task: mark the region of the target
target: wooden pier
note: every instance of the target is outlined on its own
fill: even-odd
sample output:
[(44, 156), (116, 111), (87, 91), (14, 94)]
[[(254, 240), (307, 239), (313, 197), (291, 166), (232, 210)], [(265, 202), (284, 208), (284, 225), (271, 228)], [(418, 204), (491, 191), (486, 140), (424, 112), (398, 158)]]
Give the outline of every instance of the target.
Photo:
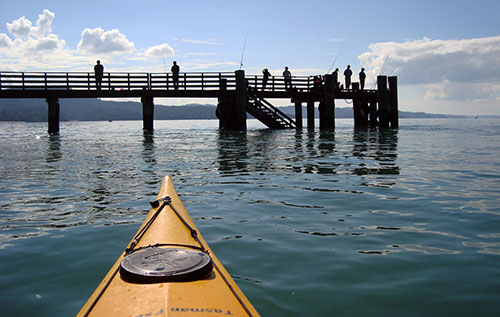
[[(151, 132), (154, 128), (154, 98), (218, 98), (217, 113), (221, 129), (236, 130), (246, 130), (247, 113), (259, 120), (271, 129), (295, 128), (302, 129), (302, 105), (307, 104), (307, 128), (315, 128), (314, 107), (318, 104), (320, 129), (335, 129), (335, 99), (352, 100), (355, 127), (360, 128), (376, 127), (385, 128), (398, 128), (398, 110), (397, 77), (377, 76), (377, 90), (359, 90), (359, 83), (352, 83), (352, 89), (337, 89), (332, 75), (300, 76), (292, 76), (292, 88), (286, 89), (283, 76), (270, 76), (264, 88), (263, 75), (246, 75), (242, 69), (232, 72), (181, 73), (177, 83), (171, 73), (104, 73), (100, 89), (97, 89), (94, 74), (81, 72), (0, 72), (0, 98), (44, 98), (48, 105), (48, 134), (59, 134), (59, 98), (140, 98), (143, 106), (143, 129)], [(295, 121), (270, 103), (271, 99), (290, 99), (295, 106)]]

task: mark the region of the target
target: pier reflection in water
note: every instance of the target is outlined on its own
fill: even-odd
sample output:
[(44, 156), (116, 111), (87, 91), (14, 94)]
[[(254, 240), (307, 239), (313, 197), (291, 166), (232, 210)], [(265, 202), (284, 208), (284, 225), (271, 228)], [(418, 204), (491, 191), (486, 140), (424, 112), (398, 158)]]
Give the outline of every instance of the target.
[[(156, 180), (157, 165), (156, 150), (156, 146), (154, 140), (155, 137), (153, 133), (149, 131), (143, 131), (143, 141), (142, 143), (143, 147), (142, 156), (144, 162), (144, 166), (142, 167), (142, 171), (147, 174), (150, 174), (152, 180)], [(152, 184), (152, 182), (149, 183)]]
[(368, 175), (398, 175), (400, 171), (397, 161), (398, 130), (359, 130), (337, 133), (333, 131), (320, 131), (308, 130), (286, 131), (258, 130), (246, 132), (236, 132), (220, 131), (217, 139), (219, 172), (223, 174), (234, 174), (254, 171), (267, 172), (292, 172), (310, 174), (354, 174), (359, 176)]
[(249, 151), (248, 146), (247, 132), (245, 131), (238, 132), (226, 131), (221, 130), (219, 133), (218, 143), (217, 145), (219, 154), (218, 156), (219, 170), (221, 174), (243, 173), (248, 172), (247, 168)]
[(53, 163), (58, 162), (62, 157), (60, 136), (58, 135), (52, 135), (47, 137), (48, 148), (47, 151), (46, 160), (48, 164), (49, 167), (51, 163)]

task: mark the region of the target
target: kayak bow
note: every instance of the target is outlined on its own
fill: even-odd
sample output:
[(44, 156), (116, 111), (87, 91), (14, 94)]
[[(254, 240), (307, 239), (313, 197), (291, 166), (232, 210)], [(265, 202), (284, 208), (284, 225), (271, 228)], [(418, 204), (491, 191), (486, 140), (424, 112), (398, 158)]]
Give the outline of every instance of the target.
[(167, 176), (164, 180), (157, 198), (152, 204), (152, 208), (136, 235), (79, 312), (77, 316), (185, 316), (189, 315), (204, 316), (258, 316), (258, 313), (213, 253), (191, 219), (175, 190), (171, 178)]

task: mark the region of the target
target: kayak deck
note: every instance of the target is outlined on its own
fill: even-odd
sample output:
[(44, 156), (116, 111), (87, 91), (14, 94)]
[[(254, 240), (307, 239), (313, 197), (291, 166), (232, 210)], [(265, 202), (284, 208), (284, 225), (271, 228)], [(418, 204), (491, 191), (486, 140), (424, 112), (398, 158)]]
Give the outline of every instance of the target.
[[(151, 210), (135, 236), (77, 315), (80, 316), (185, 316), (189, 315), (204, 316), (230, 315), (235, 316), (258, 316), (258, 313), (213, 253), (206, 242), (197, 229), (178, 196), (173, 185), (171, 177), (164, 178), (157, 200), (167, 197), (171, 198), (161, 202)], [(157, 282), (129, 282), (124, 279), (123, 270), (120, 265), (123, 259), (129, 254), (135, 255), (134, 251), (148, 249), (154, 245), (162, 250), (174, 248), (206, 253), (212, 261), (213, 269), (206, 275), (193, 281)]]

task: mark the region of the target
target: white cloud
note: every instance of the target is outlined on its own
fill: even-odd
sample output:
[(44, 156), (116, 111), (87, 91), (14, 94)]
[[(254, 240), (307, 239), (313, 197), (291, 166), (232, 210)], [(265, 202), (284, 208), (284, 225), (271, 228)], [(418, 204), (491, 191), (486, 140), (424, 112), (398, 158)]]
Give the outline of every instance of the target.
[(400, 110), (433, 113), (461, 115), (500, 115), (500, 102), (496, 101), (484, 101), (480, 100), (473, 102), (467, 101), (447, 100), (437, 99), (431, 100), (431, 99), (424, 102), (421, 100), (409, 100), (402, 103), (400, 101)]
[(124, 35), (120, 33), (118, 29), (114, 29), (110, 31), (105, 31), (101, 28), (96, 28), (92, 29), (86, 28), (82, 33), (81, 40), (78, 45), (78, 50), (87, 53), (97, 54), (116, 53), (128, 53), (133, 51), (135, 47), (133, 42), (129, 41)]
[(52, 32), (52, 23), (55, 17), (55, 14), (46, 9), (45, 9), (41, 15), (40, 14), (36, 23), (36, 27), (32, 27), (32, 32), (35, 36), (39, 38), (43, 38), (44, 37)]
[(500, 100), (500, 83), (455, 83), (445, 80), (444, 82), (424, 85), (426, 89), (425, 99), (465, 101), (470, 100), (485, 102), (489, 100)]
[(49, 51), (62, 50), (66, 45), (65, 41), (59, 39), (57, 35), (51, 33), (52, 29), (52, 23), (56, 15), (48, 10), (44, 10), (39, 16), (35, 27), (33, 23), (24, 16), (6, 24), (8, 30), (14, 38), (14, 41), (5, 33), (0, 34), (0, 52), (4, 56), (11, 59), (11, 63), (22, 63), (30, 58), (33, 60), (31, 64), (42, 60), (41, 54), (45, 54)]
[(32, 22), (23, 16), (18, 19), (6, 24), (8, 30), (15, 38), (19, 38), (26, 39), (29, 37), (40, 38), (42, 39), (52, 32), (52, 23), (55, 17), (54, 13), (46, 9), (39, 16), (34, 28)]
[(185, 56), (211, 56), (218, 55), (214, 52), (190, 52), (185, 54), (187, 55)]
[(336, 43), (345, 41), (346, 38), (344, 37), (340, 38), (329, 38), (328, 40), (329, 42), (333, 42)]
[(43, 51), (50, 50), (54, 50), (60, 48), (64, 48), (65, 44), (65, 40), (59, 40), (59, 38), (54, 34), (50, 34), (38, 40), (34, 49), (38, 51), (43, 50)]
[(482, 38), (455, 40), (432, 40), (428, 38), (400, 43), (392, 42), (374, 43), (369, 46), (370, 51), (363, 53), (358, 57), (363, 67), (370, 71), (368, 79), (373, 82), (377, 74), (398, 75), (400, 85), (423, 85), (427, 90), (425, 98), (432, 99), (452, 100), (456, 99), (465, 100), (481, 100), (485, 98), (498, 98), (498, 86), (500, 82), (500, 36)]
[(6, 24), (11, 36), (5, 34), (0, 34), (0, 70), (31, 71), (66, 71), (88, 69), (88, 57), (83, 56), (75, 51), (67, 48), (65, 40), (59, 38), (56, 34), (52, 33), (52, 25), (56, 15), (48, 10), (44, 10), (39, 16), (35, 24), (23, 17)]
[(18, 19), (11, 22), (13, 23), (6, 23), (7, 28), (11, 34), (15, 36), (16, 37), (24, 38), (28, 36), (31, 32), (32, 28), (32, 22), (27, 19), (23, 16)]
[(6, 47), (10, 47), (13, 44), (11, 39), (9, 38), (7, 34), (3, 33), (0, 33), (0, 48)]
[[(57, 54), (54, 54), (55, 50), (65, 50), (66, 42), (60, 39), (56, 34), (52, 33), (52, 25), (56, 14), (46, 9), (38, 17), (35, 25), (24, 16), (6, 24), (9, 32), (14, 36), (14, 41), (7, 34), (0, 34), (0, 49), (3, 48), (2, 52), (9, 57), (14, 58), (32, 57), (52, 51), (54, 59), (57, 59)], [(87, 29), (82, 32), (82, 37), (78, 47), (79, 52), (94, 54), (117, 53), (128, 53), (134, 50), (134, 43), (130, 41), (122, 34), (117, 29), (105, 32), (102, 28)], [(75, 51), (70, 51), (66, 50), (65, 52), (59, 51), (58, 54), (67, 57), (70, 55), (77, 57)], [(30, 61), (28, 64), (34, 64)]]
[(194, 71), (200, 71), (198, 70), (205, 71), (209, 70), (211, 71), (215, 71), (215, 69), (219, 69), (224, 68), (229, 66), (233, 67), (237, 65), (237, 63), (232, 61), (226, 62), (219, 62), (213, 61), (215, 62), (195, 63), (191, 63), (193, 62), (187, 63), (183, 63), (183, 66), (187, 69)]
[(222, 44), (213, 40), (201, 40), (185, 39), (181, 39), (182, 42), (192, 43), (193, 44), (210, 45), (222, 45)]
[(168, 44), (165, 43), (160, 45), (154, 46), (147, 49), (146, 50), (144, 54), (149, 57), (170, 57), (175, 55), (174, 49)]

